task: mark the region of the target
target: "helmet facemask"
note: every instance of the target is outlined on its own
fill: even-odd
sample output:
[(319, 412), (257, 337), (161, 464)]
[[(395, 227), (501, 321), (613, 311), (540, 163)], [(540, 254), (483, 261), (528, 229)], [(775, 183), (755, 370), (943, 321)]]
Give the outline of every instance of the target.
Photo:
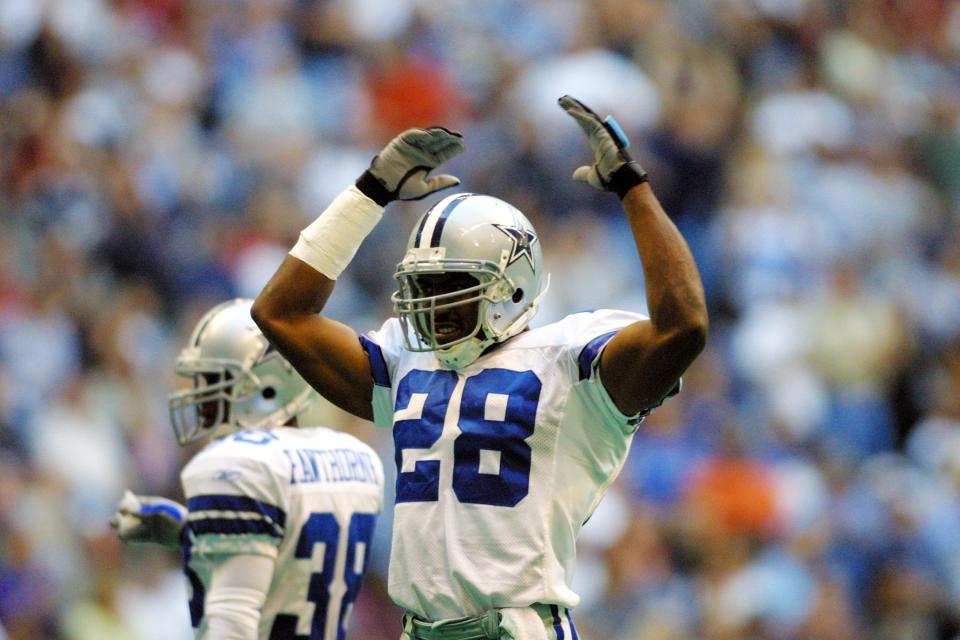
[[(395, 277), (399, 283), (399, 290), (391, 297), (404, 333), (405, 349), (414, 352), (435, 352), (438, 359), (449, 368), (461, 368), (471, 363), (489, 347), (522, 331), (533, 315), (547, 287), (538, 292), (525, 292), (516, 286), (504, 271), (505, 255), (499, 264), (488, 261), (449, 260), (440, 257), (446, 252), (443, 247), (426, 250), (411, 249), (398, 267)], [(449, 276), (454, 274), (468, 274), (475, 284), (435, 293), (424, 289), (421, 283), (426, 276)], [(443, 322), (443, 315), (453, 311), (474, 315), (473, 327), (461, 327), (460, 335), (451, 340), (444, 339), (444, 331), (451, 331), (452, 322)], [(474, 304), (475, 310), (465, 312), (460, 309)]]
[(480, 267), (474, 270), (419, 271), (415, 266), (409, 269), (401, 268), (396, 275), (400, 288), (393, 298), (394, 305), (404, 330), (407, 350), (416, 352), (439, 351), (447, 350), (475, 339), (483, 340), (488, 336), (484, 326), (484, 312), (493, 297), (497, 275), (493, 270)]
[(305, 409), (312, 399), (311, 389), (279, 352), (272, 348), (249, 316), (250, 300), (238, 300), (220, 305), (206, 314), (197, 325), (187, 347), (181, 351), (176, 364), (176, 375), (191, 379), (191, 388), (171, 394), (168, 400), (170, 419), (178, 444), (183, 445), (204, 437), (216, 437), (240, 430), (277, 427), (287, 423)]
[(250, 371), (245, 369), (238, 363), (213, 360), (193, 359), (185, 351), (177, 362), (176, 372), (178, 376), (193, 378), (193, 387), (170, 395), (168, 405), (171, 421), (178, 443), (182, 445), (204, 436), (216, 436), (226, 431), (231, 431), (241, 428), (256, 428), (256, 425), (240, 425), (234, 407), (249, 403), (262, 387), (262, 382)]

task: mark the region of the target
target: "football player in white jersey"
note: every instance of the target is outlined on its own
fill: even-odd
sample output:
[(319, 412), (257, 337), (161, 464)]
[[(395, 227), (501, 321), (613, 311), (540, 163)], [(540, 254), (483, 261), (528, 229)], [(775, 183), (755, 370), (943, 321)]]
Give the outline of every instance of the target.
[(272, 347), (250, 317), (251, 300), (238, 299), (218, 305), (202, 317), (176, 363), (176, 373), (191, 378), (194, 386), (169, 398), (170, 415), (179, 445), (205, 438), (212, 440), (185, 467), (180, 475), (187, 502), (186, 509), (174, 501), (126, 492), (112, 521), (121, 538), (183, 547), (185, 572), (190, 586), (189, 610), (197, 639), (344, 640), (348, 619), (367, 564), (375, 519), (382, 507), (383, 469), (376, 452), (353, 436), (322, 427), (298, 426), (297, 419), (312, 400), (310, 388), (279, 352)]
[(575, 170), (573, 178), (620, 196), (640, 255), (650, 315), (611, 310), (577, 313), (537, 330), (527, 326), (547, 288), (538, 234), (519, 210), (498, 198), (468, 193), (451, 195), (429, 209), (415, 226), (395, 275), (399, 285), (393, 299), (397, 316), (366, 336), (320, 314), (338, 277), (390, 201), (417, 199), (460, 183), (453, 175), (429, 176), (430, 171), (465, 148), (460, 134), (439, 127), (407, 130), (388, 144), (353, 187), (348, 188), (310, 225), (255, 302), (252, 312), (257, 323), (314, 388), (343, 409), (393, 430), (398, 477), (389, 576), (389, 595), (405, 610), (403, 639), (511, 638), (529, 640), (578, 638), (569, 612), (580, 600), (570, 587), (578, 532), (622, 467), (633, 435), (644, 416), (678, 390), (680, 377), (704, 347), (708, 323), (702, 284), (686, 242), (658, 203), (642, 168), (626, 153), (626, 138), (613, 118), (603, 120), (576, 99), (564, 95), (558, 103), (586, 132), (596, 160)]

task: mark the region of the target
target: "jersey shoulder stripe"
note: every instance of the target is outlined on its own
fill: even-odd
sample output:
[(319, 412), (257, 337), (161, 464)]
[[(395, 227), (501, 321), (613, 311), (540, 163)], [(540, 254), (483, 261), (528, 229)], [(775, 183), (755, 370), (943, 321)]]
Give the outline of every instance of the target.
[(191, 515), (188, 526), (193, 534), (197, 536), (208, 534), (231, 535), (265, 535), (277, 538), (282, 538), (282, 532), (273, 523), (262, 520), (249, 520), (233, 517), (213, 518), (205, 517), (195, 518)]
[(611, 338), (618, 333), (614, 330), (596, 337), (584, 346), (578, 357), (579, 381), (589, 378), (593, 369), (593, 365), (602, 348)]
[(272, 556), (285, 533), (286, 513), (277, 506), (242, 495), (228, 494), (201, 494), (187, 499), (188, 515), (186, 529), (195, 546), (198, 553), (239, 553), (246, 552)]
[(193, 555), (199, 558), (212, 554), (251, 554), (275, 557), (284, 534), (287, 518), (285, 497), (282, 491), (287, 475), (283, 466), (285, 461), (276, 445), (283, 433), (266, 430), (254, 431), (242, 431), (209, 445), (188, 463), (181, 474), (188, 510), (186, 530)]
[(390, 387), (390, 377), (381, 347), (365, 336), (360, 336), (360, 341), (368, 356), (370, 363), (372, 376), (375, 384), (379, 386)]
[(273, 523), (282, 529), (286, 523), (286, 514), (283, 509), (268, 503), (245, 496), (235, 495), (208, 495), (199, 495), (188, 499), (187, 504), (189, 512), (206, 511), (224, 511), (234, 513), (239, 517), (250, 517), (250, 515), (258, 515)]

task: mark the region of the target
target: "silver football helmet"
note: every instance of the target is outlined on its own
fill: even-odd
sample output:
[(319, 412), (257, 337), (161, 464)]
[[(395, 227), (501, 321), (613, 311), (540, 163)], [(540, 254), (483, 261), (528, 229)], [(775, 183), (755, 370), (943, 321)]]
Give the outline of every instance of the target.
[(204, 436), (214, 437), (238, 430), (281, 426), (304, 410), (311, 400), (312, 389), (264, 336), (250, 316), (252, 299), (237, 299), (218, 305), (206, 313), (194, 328), (187, 347), (182, 350), (176, 362), (176, 375), (193, 378), (193, 388), (169, 395), (168, 405), (172, 424), (178, 443), (182, 445)]
[[(473, 362), (491, 345), (505, 340), (523, 331), (534, 315), (549, 283), (549, 277), (543, 272), (542, 253), (538, 236), (525, 216), (509, 203), (494, 197), (461, 192), (444, 198), (422, 216), (410, 234), (406, 253), (394, 274), (400, 286), (391, 298), (403, 328), (406, 349), (417, 352), (433, 351), (443, 364), (452, 368), (462, 368)], [(454, 337), (441, 318), (452, 310), (463, 309), (467, 305), (476, 305), (475, 323)], [(425, 285), (427, 275), (458, 274), (459, 283), (454, 290), (436, 291)]]

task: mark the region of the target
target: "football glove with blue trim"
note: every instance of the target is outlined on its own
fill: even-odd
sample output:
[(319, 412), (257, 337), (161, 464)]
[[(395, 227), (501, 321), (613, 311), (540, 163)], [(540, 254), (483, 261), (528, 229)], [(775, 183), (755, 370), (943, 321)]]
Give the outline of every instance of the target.
[(585, 182), (598, 190), (615, 192), (621, 200), (631, 188), (648, 180), (647, 173), (631, 156), (627, 150), (629, 141), (617, 122), (611, 115), (602, 120), (594, 111), (578, 100), (568, 95), (563, 95), (558, 101), (560, 107), (573, 117), (587, 136), (595, 156), (595, 164), (578, 167), (573, 174), (573, 180)]
[(117, 510), (110, 521), (110, 526), (117, 530), (118, 537), (125, 542), (149, 542), (168, 547), (179, 547), (181, 534), (188, 512), (186, 507), (175, 501), (157, 496), (140, 496), (127, 489), (117, 505)]

